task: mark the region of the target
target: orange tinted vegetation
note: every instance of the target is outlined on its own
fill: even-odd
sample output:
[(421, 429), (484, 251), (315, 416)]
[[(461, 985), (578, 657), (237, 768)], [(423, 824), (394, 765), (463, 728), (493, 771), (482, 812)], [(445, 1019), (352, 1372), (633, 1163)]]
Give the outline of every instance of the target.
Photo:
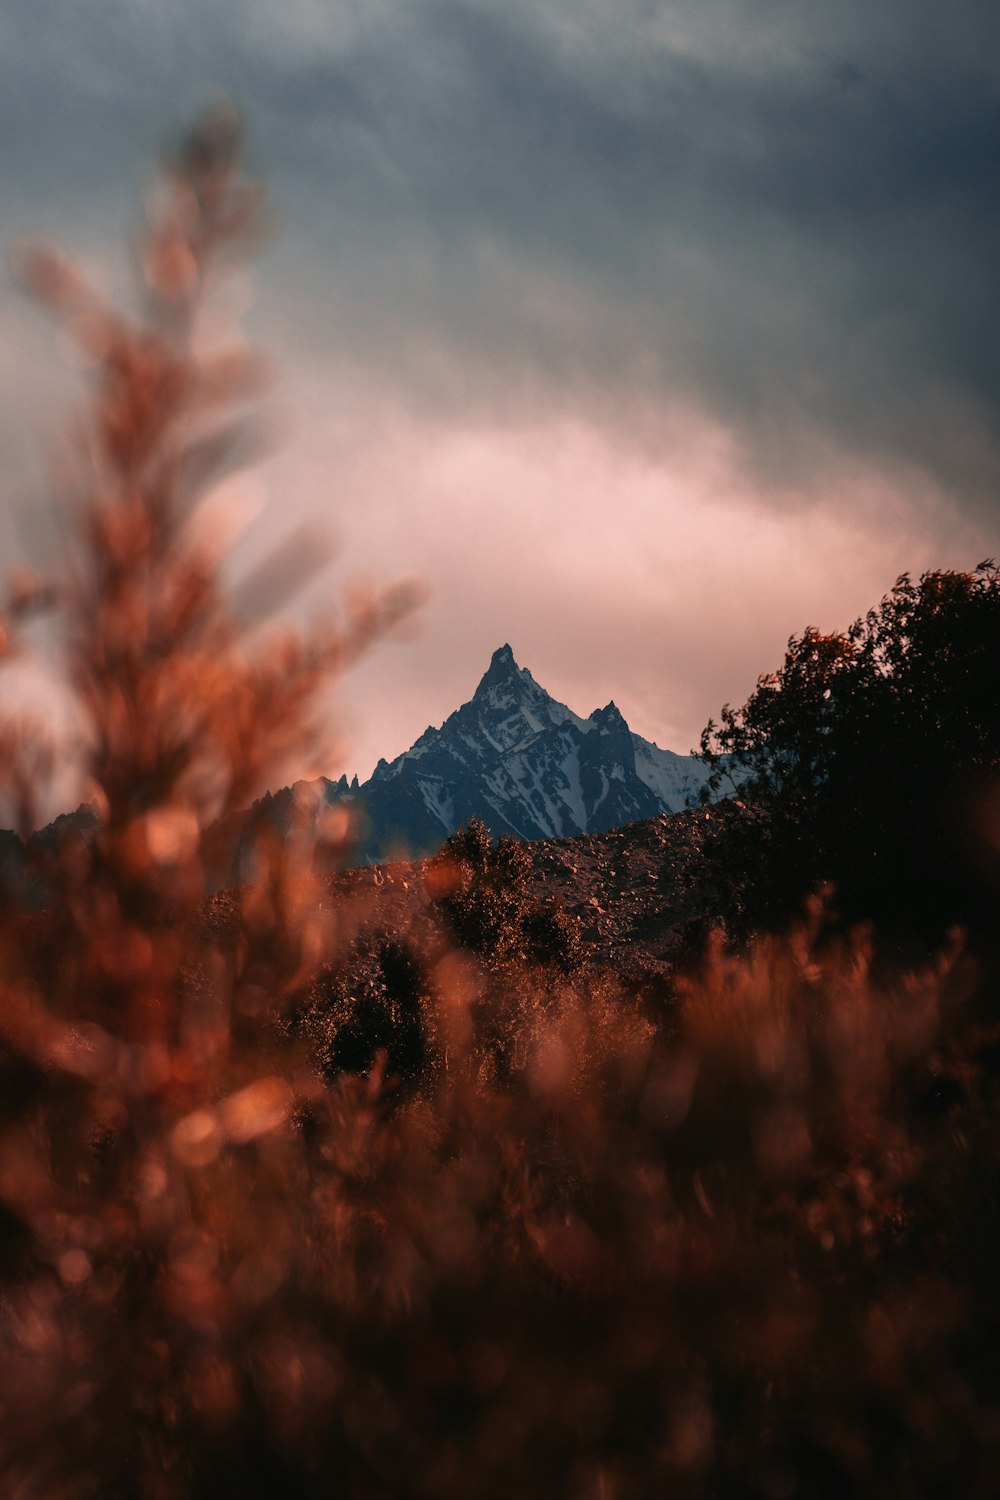
[[(250, 650), (227, 615), (210, 558), (191, 541), (189, 507), (241, 435), (234, 411), (254, 387), (256, 368), (242, 353), (204, 358), (191, 351), (195, 313), (219, 270), (252, 243), (259, 201), (241, 175), (237, 123), (222, 112), (203, 120), (171, 161), (142, 256), (148, 306), (139, 325), (101, 306), (58, 257), (34, 254), (23, 274), (90, 351), (95, 371), (76, 569), (61, 591), (74, 686), (85, 713), (100, 822), (93, 842), (65, 840), (47, 859), (45, 911), (27, 912), (12, 887), (0, 922), (0, 1467), (10, 1497), (153, 1496), (751, 1496), (995, 1494), (1000, 1428), (996, 1360), (997, 1050), (985, 986), (957, 948), (924, 972), (874, 978), (862, 938), (819, 952), (807, 919), (784, 941), (761, 940), (740, 960), (713, 949), (667, 1003), (644, 1003), (581, 961), (564, 929), (518, 906), (516, 851), (490, 853), (473, 830), (428, 875), (448, 920), (423, 952), (380, 951), (381, 1028), (359, 1074), (335, 1065), (359, 990), (336, 966), (347, 937), (317, 875), (309, 839), (260, 844), (257, 882), (233, 896), (232, 921), (216, 922), (205, 904), (205, 830), (221, 827), (317, 737), (316, 690), (408, 603), (406, 591), (366, 603), (326, 636), (287, 636)], [(5, 739), (6, 780), (31, 823), (33, 747)], [(9, 602), (7, 629), (46, 597), (22, 583)], [(393, 1027), (410, 1028), (409, 1075), (392, 1054)]]

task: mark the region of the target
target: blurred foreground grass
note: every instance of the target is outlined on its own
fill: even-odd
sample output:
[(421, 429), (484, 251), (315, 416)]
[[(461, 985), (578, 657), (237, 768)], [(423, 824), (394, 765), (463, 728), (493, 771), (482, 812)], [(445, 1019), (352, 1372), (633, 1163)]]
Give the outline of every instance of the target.
[[(195, 496), (234, 449), (233, 410), (256, 378), (246, 355), (198, 352), (196, 314), (219, 269), (252, 241), (258, 198), (240, 174), (238, 124), (223, 111), (205, 118), (169, 160), (143, 251), (147, 306), (137, 324), (99, 305), (62, 259), (38, 251), (24, 275), (85, 344), (94, 366), (74, 571), (60, 592), (74, 685), (86, 720), (99, 829), (93, 844), (68, 837), (47, 858), (48, 909), (28, 914), (9, 896), (0, 918), (0, 1474), (11, 1500), (197, 1496), (509, 1497), (991, 1495), (1000, 1491), (997, 1240), (1000, 1031), (993, 989), (956, 944), (922, 969), (874, 976), (864, 935), (818, 944), (808, 911), (789, 937), (758, 940), (741, 959), (712, 947), (666, 1005), (651, 1008), (553, 943), (532, 953), (513, 941), (502, 875), (470, 838), (438, 870), (455, 922), (493, 937), (394, 960), (388, 1016), (418, 1041), (405, 1079), (390, 1045), (358, 1074), (326, 1069), (346, 1017), (316, 989), (343, 939), (336, 911), (320, 903), (309, 841), (259, 842), (259, 881), (238, 893), (235, 921), (222, 932), (205, 918), (201, 834), (265, 786), (286, 754), (315, 742), (316, 690), (407, 604), (404, 595), (369, 601), (321, 638), (282, 637), (252, 651), (228, 618), (209, 556), (186, 523)], [(39, 751), (11, 730), (3, 745), (8, 787), (29, 823)], [(20, 584), (9, 602), (7, 639), (48, 593)]]

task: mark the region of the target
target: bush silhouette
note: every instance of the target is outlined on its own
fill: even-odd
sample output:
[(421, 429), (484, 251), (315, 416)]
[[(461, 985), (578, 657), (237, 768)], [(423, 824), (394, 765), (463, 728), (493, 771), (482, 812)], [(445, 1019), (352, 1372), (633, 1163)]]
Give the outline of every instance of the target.
[(392, 1080), (418, 1079), (430, 1061), (427, 1025), (431, 986), (426, 964), (413, 941), (377, 933), (365, 934), (322, 969), (313, 986), (303, 1016), (315, 1057), (326, 1078), (332, 1081), (342, 1074), (369, 1074), (381, 1065)]
[(540, 965), (553, 964), (567, 974), (580, 962), (582, 951), (578, 923), (556, 902), (539, 903), (530, 892), (531, 861), (523, 842), (508, 834), (494, 843), (484, 821), (476, 816), (444, 842), (437, 861), (449, 872), (439, 904), (455, 941), (497, 966), (514, 961), (530, 960)]

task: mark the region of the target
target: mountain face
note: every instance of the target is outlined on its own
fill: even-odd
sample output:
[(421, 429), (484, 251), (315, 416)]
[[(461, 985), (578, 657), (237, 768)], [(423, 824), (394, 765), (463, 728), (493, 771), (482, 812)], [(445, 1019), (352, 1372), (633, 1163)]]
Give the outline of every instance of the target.
[[(203, 852), (210, 887), (219, 889), (257, 878), (253, 834), (263, 824), (282, 836), (303, 820), (312, 825), (325, 807), (343, 802), (359, 813), (358, 860), (435, 852), (449, 835), (478, 814), (495, 835), (513, 834), (525, 840), (557, 839), (597, 833), (684, 809), (706, 780), (709, 771), (696, 757), (674, 754), (632, 732), (613, 701), (583, 719), (545, 692), (505, 645), (496, 651), (473, 696), (437, 728), (429, 727), (410, 749), (389, 763), (381, 759), (368, 782), (322, 779), (269, 793), (231, 827), (216, 825), (206, 833)], [(97, 822), (93, 808), (83, 807), (34, 834), (25, 848), (15, 834), (0, 832), (0, 890), (19, 891), (34, 904), (45, 904), (44, 883), (31, 873), (39, 858), (69, 835), (90, 840)]]
[(525, 839), (557, 838), (597, 832), (683, 808), (709, 775), (696, 758), (666, 751), (632, 732), (613, 701), (584, 719), (550, 696), (515, 659), (509, 644), (497, 649), (473, 696), (437, 728), (429, 727), (408, 751), (388, 763), (381, 759), (367, 783), (323, 782), (323, 797), (326, 802), (358, 799), (364, 818), (363, 851), (371, 858), (402, 847), (416, 853), (438, 848), (444, 838), (478, 814), (496, 835), (511, 833)]

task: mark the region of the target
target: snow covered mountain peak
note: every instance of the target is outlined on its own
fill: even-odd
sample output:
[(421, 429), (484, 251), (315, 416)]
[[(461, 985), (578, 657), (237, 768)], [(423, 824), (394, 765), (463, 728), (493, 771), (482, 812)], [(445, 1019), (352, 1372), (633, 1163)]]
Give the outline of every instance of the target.
[(473, 696), (473, 703), (489, 702), (537, 700), (548, 696), (538, 685), (528, 670), (519, 666), (509, 644), (504, 644), (493, 653), (490, 663)]
[(356, 790), (367, 822), (366, 851), (374, 857), (388, 849), (430, 850), (474, 815), (481, 816), (495, 834), (512, 833), (524, 838), (566, 837), (585, 832), (598, 832), (639, 819), (682, 809), (706, 778), (707, 769), (692, 757), (673, 754), (631, 732), (614, 700), (583, 718), (547, 693), (516, 660), (509, 643), (497, 648), (472, 698), (455, 710), (439, 728), (429, 727), (410, 748), (391, 762), (380, 761), (370, 781)]
[(623, 730), (628, 734), (628, 725), (613, 699), (604, 707), (593, 710), (589, 717), (589, 722), (597, 726), (600, 732), (605, 732)]
[(512, 648), (509, 643), (505, 643), (492, 653), (490, 665), (487, 671), (486, 678), (490, 677), (509, 676), (522, 670), (516, 661)]

